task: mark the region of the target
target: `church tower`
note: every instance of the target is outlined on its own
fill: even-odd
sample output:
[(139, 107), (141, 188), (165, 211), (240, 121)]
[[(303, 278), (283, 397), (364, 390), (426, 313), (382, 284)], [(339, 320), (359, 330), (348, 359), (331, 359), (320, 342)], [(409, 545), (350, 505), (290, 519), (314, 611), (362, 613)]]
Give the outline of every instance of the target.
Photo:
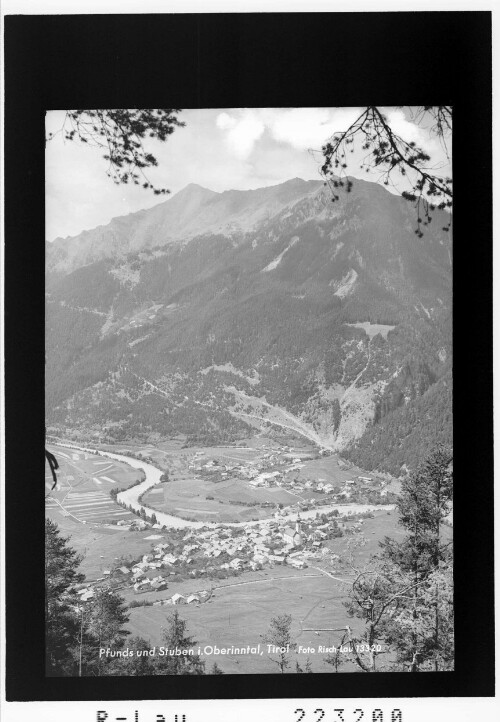
[(301, 534), (301, 523), (300, 514), (299, 512), (296, 522), (295, 531), (300, 534)]

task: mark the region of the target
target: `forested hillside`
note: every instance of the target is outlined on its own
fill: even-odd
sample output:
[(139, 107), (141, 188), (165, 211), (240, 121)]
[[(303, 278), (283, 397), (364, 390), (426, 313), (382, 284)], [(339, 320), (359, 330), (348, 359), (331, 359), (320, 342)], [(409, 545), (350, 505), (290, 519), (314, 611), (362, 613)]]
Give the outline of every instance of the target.
[(117, 440), (183, 435), (208, 443), (239, 439), (261, 422), (269, 427), (291, 426), (326, 448), (340, 451), (363, 467), (384, 469), (396, 474), (416, 464), (429, 441), (451, 440), (451, 243), (438, 214), (423, 238), (415, 237), (411, 206), (376, 184), (357, 181), (352, 192), (334, 205), (322, 183), (297, 179), (276, 187), (218, 194), (193, 185), (153, 209), (112, 221), (110, 225), (48, 246), (47, 257), (47, 424), (57, 432)]

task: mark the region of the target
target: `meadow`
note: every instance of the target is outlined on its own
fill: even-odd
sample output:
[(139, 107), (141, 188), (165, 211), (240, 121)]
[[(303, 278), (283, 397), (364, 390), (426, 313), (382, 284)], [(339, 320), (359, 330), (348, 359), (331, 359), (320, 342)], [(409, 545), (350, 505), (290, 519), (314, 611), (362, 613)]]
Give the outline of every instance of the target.
[[(144, 495), (143, 502), (153, 508), (182, 517), (194, 517), (199, 520), (212, 521), (245, 521), (254, 518), (265, 518), (271, 515), (279, 503), (286, 505), (297, 503), (297, 497), (285, 490), (277, 487), (269, 488), (252, 488), (247, 481), (233, 478), (214, 483), (207, 478), (187, 476), (181, 478), (177, 476), (171, 481), (163, 485), (163, 497), (154, 489)], [(251, 504), (269, 502), (273, 507), (262, 508)]]
[[(141, 595), (141, 599), (153, 601), (167, 598), (176, 593), (184, 595), (213, 587), (214, 591), (211, 601), (199, 605), (181, 605), (175, 608), (187, 622), (189, 632), (200, 646), (213, 645), (221, 647), (263, 644), (262, 635), (266, 633), (271, 619), (278, 614), (288, 613), (292, 616), (292, 640), (302, 647), (330, 646), (339, 642), (344, 632), (312, 631), (306, 630), (339, 629), (349, 624), (355, 633), (363, 630), (364, 620), (348, 617), (343, 602), (346, 598), (351, 576), (341, 569), (336, 573), (322, 561), (309, 560), (307, 569), (296, 570), (286, 565), (244, 574), (236, 578), (214, 581), (195, 579), (169, 584), (168, 590)], [(386, 535), (398, 539), (404, 532), (399, 526), (396, 512), (381, 512), (364, 521), (362, 534), (367, 543), (355, 549), (353, 557), (355, 566), (363, 569), (372, 555), (380, 551), (379, 543)], [(131, 608), (128, 628), (135, 634), (139, 634), (157, 645), (161, 643), (161, 630), (175, 607), (169, 605)], [(204, 658), (210, 667), (214, 659), (226, 673), (272, 673), (278, 670), (264, 650), (264, 655), (222, 655), (216, 658), (211, 656)], [(329, 673), (334, 669), (323, 661), (326, 654), (319, 653), (293, 652), (291, 671), (295, 671), (296, 660), (303, 668), (308, 658), (315, 673)], [(331, 540), (325, 545), (338, 555), (345, 555), (348, 539), (362, 538), (356, 535)], [(356, 667), (345, 659), (341, 671), (357, 671)], [(345, 582), (344, 584), (324, 574), (324, 569)], [(136, 597), (128, 591), (125, 595), (128, 601)]]
[[(319, 645), (329, 646), (339, 643), (343, 632), (305, 631), (309, 629), (336, 629), (347, 625), (348, 619), (342, 601), (345, 597), (345, 586), (312, 569), (302, 573), (289, 568), (285, 577), (285, 568), (277, 574), (275, 569), (269, 570), (267, 579), (262, 571), (259, 578), (242, 584), (240, 579), (215, 590), (210, 600), (199, 605), (180, 605), (175, 608), (187, 623), (189, 633), (202, 649), (208, 645), (220, 648), (256, 646), (260, 643), (263, 654), (235, 654), (202, 656), (209, 668), (215, 660), (225, 673), (275, 673), (280, 670), (269, 658), (263, 638), (273, 617), (278, 613), (292, 615), (291, 635), (293, 642), (304, 647), (317, 649)], [(162, 630), (175, 607), (170, 605), (134, 608), (130, 610), (129, 631), (150, 640), (153, 645), (161, 644)], [(309, 654), (297, 648), (292, 655), (290, 671), (294, 672), (296, 660), (303, 667), (309, 657), (313, 671), (327, 673), (333, 671), (332, 667), (324, 662), (326, 654), (317, 652)], [(355, 628), (363, 626), (363, 620), (348, 621)]]

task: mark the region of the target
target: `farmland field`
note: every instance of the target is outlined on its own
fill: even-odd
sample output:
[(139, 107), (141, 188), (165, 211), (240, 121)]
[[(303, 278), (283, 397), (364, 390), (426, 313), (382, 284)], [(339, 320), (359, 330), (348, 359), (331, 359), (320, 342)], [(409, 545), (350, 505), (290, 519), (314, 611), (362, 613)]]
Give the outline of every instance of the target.
[[(254, 518), (268, 518), (278, 503), (289, 505), (297, 502), (297, 497), (285, 490), (277, 487), (271, 488), (252, 488), (246, 481), (233, 478), (214, 483), (206, 479), (192, 477), (176, 479), (163, 485), (163, 499), (155, 489), (144, 495), (143, 500), (146, 505), (161, 511), (180, 516), (196, 516), (196, 519), (211, 521), (245, 521)], [(266, 502), (271, 503), (273, 507), (261, 508), (250, 504)], [(237, 505), (229, 502), (240, 502)]]
[(376, 474), (372, 473), (369, 474), (354, 466), (347, 468), (339, 467), (336, 456), (330, 456), (309, 461), (305, 461), (303, 466), (297, 474), (296, 478), (299, 482), (304, 481), (309, 478), (314, 478), (324, 482), (333, 484), (336, 487), (341, 487), (347, 479), (356, 479), (356, 477), (362, 475), (376, 478)]
[[(222, 647), (235, 647), (257, 646), (260, 642), (262, 654), (235, 654), (215, 656), (209, 655), (203, 657), (209, 668), (214, 661), (227, 673), (276, 673), (279, 668), (269, 659), (262, 637), (266, 632), (270, 622), (277, 612), (290, 614), (293, 618), (291, 632), (293, 641), (300, 645), (317, 649), (318, 645), (338, 644), (341, 634), (334, 632), (323, 632), (305, 631), (312, 628), (337, 628), (345, 625), (348, 621), (342, 604), (345, 594), (342, 584), (312, 569), (302, 573), (291, 569), (286, 577), (283, 570), (277, 578), (272, 578), (276, 570), (270, 570), (268, 578), (261, 572), (261, 578), (245, 584), (238, 579), (235, 585), (216, 589), (212, 600), (199, 605), (181, 605), (176, 608), (188, 625), (188, 631), (202, 649), (207, 645)], [(150, 640), (153, 645), (161, 644), (162, 627), (166, 625), (168, 615), (173, 612), (174, 607), (169, 605), (131, 609), (128, 627), (132, 633)], [(292, 670), (295, 671), (295, 661), (303, 666), (309, 656), (313, 671), (327, 673), (332, 671), (332, 667), (324, 662), (325, 653), (309, 654), (297, 651), (292, 656)], [(364, 622), (354, 619), (349, 622), (355, 629)]]
[[(167, 598), (176, 593), (185, 595), (214, 586), (213, 600), (200, 606), (182, 605), (176, 607), (181, 617), (187, 621), (189, 632), (200, 645), (239, 646), (262, 644), (261, 634), (265, 634), (272, 617), (279, 613), (289, 613), (292, 617), (292, 635), (296, 643), (305, 647), (338, 644), (342, 633), (308, 631), (304, 628), (336, 629), (349, 624), (354, 630), (363, 628), (362, 620), (348, 617), (342, 602), (346, 598), (347, 586), (322, 573), (326, 568), (321, 561), (310, 560), (307, 569), (295, 570), (287, 565), (250, 573), (224, 580), (192, 579), (170, 584), (168, 590), (141, 595), (141, 599), (153, 601)], [(367, 543), (354, 551), (355, 566), (364, 567), (371, 555), (380, 550), (379, 543), (387, 535), (397, 539), (403, 533), (398, 524), (397, 513), (381, 511), (363, 522), (363, 536)], [(161, 628), (175, 608), (170, 605), (130, 609), (129, 628), (133, 634), (139, 634), (155, 644), (161, 644)], [(217, 663), (226, 673), (273, 673), (277, 667), (265, 655), (228, 655), (217, 657)], [(293, 654), (293, 668), (296, 660), (303, 666), (308, 656), (314, 672), (327, 673), (332, 671), (332, 667), (324, 662), (325, 654)], [(339, 555), (345, 553), (348, 536), (328, 541), (326, 546)], [(346, 572), (332, 573), (340, 579), (350, 580)], [(346, 662), (342, 671), (357, 671), (355, 667)], [(128, 591), (124, 596), (128, 601), (138, 598)], [(215, 658), (208, 655), (205, 659), (210, 667)]]
[[(297, 661), (303, 667), (308, 659), (314, 672), (329, 673), (333, 668), (325, 662), (326, 652), (319, 652), (318, 645), (330, 646), (339, 642), (343, 632), (333, 631), (349, 623), (355, 631), (364, 621), (347, 618), (344, 606), (349, 580), (346, 571), (326, 569), (319, 554), (317, 560), (309, 559), (307, 569), (299, 570), (281, 565), (224, 579), (188, 578), (168, 581), (168, 589), (139, 595), (141, 600), (156, 601), (167, 599), (177, 592), (186, 594), (204, 589), (213, 590), (213, 597), (199, 605), (182, 605), (177, 609), (188, 624), (188, 630), (200, 646), (234, 647), (261, 646), (258, 654), (231, 654), (205, 657), (208, 670), (215, 660), (226, 673), (274, 673), (278, 668), (269, 658), (263, 639), (272, 618), (279, 612), (292, 615), (292, 637), (298, 646), (292, 657), (292, 669)], [(149, 552), (158, 539), (168, 539), (168, 530), (132, 532), (108, 523), (130, 513), (117, 506), (109, 495), (109, 490), (133, 484), (141, 473), (120, 462), (91, 454), (53, 447), (60, 464), (58, 489), (48, 495), (45, 513), (57, 522), (64, 536), (70, 536), (70, 545), (84, 557), (80, 567), (89, 581), (101, 577), (123, 557), (131, 561)], [(215, 482), (195, 475), (188, 465), (195, 459), (221, 458), (221, 453), (249, 456), (263, 454), (263, 449), (218, 449), (198, 451), (179, 449), (159, 450), (171, 481), (152, 488), (144, 497), (144, 504), (180, 515), (192, 515), (209, 521), (244, 520), (258, 515), (269, 516), (273, 509), (245, 506), (251, 500), (295, 503), (296, 495), (278, 487), (252, 488), (246, 480), (230, 478)], [(355, 550), (355, 561), (362, 566), (379, 547), (377, 543), (387, 535), (397, 538), (402, 532), (397, 523), (397, 513), (379, 510), (363, 523), (363, 536), (367, 543)], [(165, 604), (130, 609), (129, 630), (161, 645), (161, 630), (174, 606)], [(327, 479), (354, 474), (352, 470), (340, 469), (333, 457), (305, 461), (300, 473), (310, 465), (315, 465), (308, 471)], [(327, 541), (324, 546), (341, 556), (345, 554), (347, 537)], [(127, 584), (120, 592), (127, 603), (138, 597)], [(153, 448), (142, 447), (143, 454), (153, 459)], [(342, 671), (354, 671), (352, 664), (346, 660)], [(230, 505), (229, 500), (243, 503)], [(329, 570), (337, 579), (327, 575)]]
[(146, 538), (152, 535), (151, 529), (139, 532), (130, 532), (119, 527), (113, 527), (94, 524), (83, 524), (70, 516), (63, 516), (53, 509), (46, 509), (46, 517), (56, 522), (63, 536), (70, 539), (70, 546), (83, 556), (80, 568), (90, 582), (101, 576), (104, 570), (110, 570), (120, 556), (135, 559), (151, 550), (152, 541)]
[(368, 322), (359, 322), (357, 323), (347, 324), (347, 325), (363, 329), (370, 339), (379, 334), (386, 339), (389, 332), (395, 328), (395, 326), (380, 324), (375, 324)]
[[(122, 520), (130, 520), (134, 518), (133, 514), (117, 505), (109, 494), (111, 489), (126, 488), (143, 478), (143, 473), (130, 467), (126, 464), (95, 455), (50, 445), (50, 449), (55, 455), (59, 464), (57, 489), (51, 490), (52, 480), (47, 466), (45, 480), (46, 490), (45, 509), (46, 517), (56, 522), (64, 535), (70, 535), (72, 546), (85, 555), (81, 570), (91, 578), (99, 575), (101, 567), (108, 568), (115, 556), (130, 552), (130, 540), (120, 528), (108, 528), (103, 525)], [(121, 540), (112, 541), (118, 536)]]

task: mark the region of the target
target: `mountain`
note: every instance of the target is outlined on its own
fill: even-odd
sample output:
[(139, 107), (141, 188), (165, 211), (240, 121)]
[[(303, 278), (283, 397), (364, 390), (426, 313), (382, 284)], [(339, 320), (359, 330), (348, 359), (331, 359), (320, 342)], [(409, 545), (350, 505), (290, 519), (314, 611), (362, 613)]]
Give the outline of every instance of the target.
[[(431, 442), (451, 442), (451, 340), (452, 249), (450, 235), (442, 230), (448, 216), (438, 211), (421, 240), (415, 234), (414, 208), (379, 185), (354, 179), (353, 191), (334, 203), (322, 182), (294, 179), (280, 185), (254, 190), (217, 193), (192, 184), (155, 208), (112, 220), (108, 225), (47, 245), (47, 425), (61, 433), (114, 440), (149, 439), (184, 434), (188, 443), (213, 443), (241, 438), (258, 428), (269, 434), (295, 434), (354, 459), (363, 467), (399, 474), (425, 455)], [(433, 435), (421, 431), (427, 424)]]
[(316, 189), (323, 184), (317, 181), (306, 182), (297, 178), (281, 185), (249, 191), (230, 190), (219, 194), (195, 184), (190, 184), (171, 198), (149, 210), (144, 210), (114, 219), (108, 224), (67, 239), (58, 238), (51, 244), (48, 259), (48, 270), (67, 273), (79, 267), (109, 257), (117, 257), (149, 248), (177, 243), (183, 244), (195, 236), (219, 233), (227, 235), (248, 231), (286, 206), (310, 193), (311, 185)]

